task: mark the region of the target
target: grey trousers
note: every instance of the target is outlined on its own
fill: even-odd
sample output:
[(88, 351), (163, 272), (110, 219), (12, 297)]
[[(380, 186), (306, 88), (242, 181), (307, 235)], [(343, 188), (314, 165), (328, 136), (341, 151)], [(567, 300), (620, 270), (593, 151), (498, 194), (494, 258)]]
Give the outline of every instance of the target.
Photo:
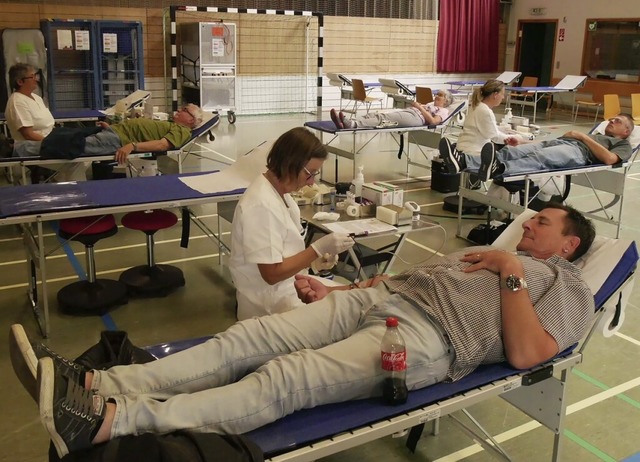
[(385, 330), (385, 319), (389, 316), (397, 316), (407, 347), (407, 386), (413, 390), (444, 380), (454, 354), (442, 330), (430, 321), (424, 311), (396, 295), (392, 295), (382, 284), (375, 288), (333, 292), (321, 301), (280, 314), (250, 319), (238, 323), (203, 344), (147, 364), (115, 367), (105, 371), (96, 371), (92, 385), (99, 395), (115, 399), (117, 407), (112, 433), (112, 437), (147, 432), (169, 432), (181, 429), (203, 432), (240, 434), (259, 427), (300, 409), (349, 400), (381, 396), (383, 376), (380, 365), (380, 343)]

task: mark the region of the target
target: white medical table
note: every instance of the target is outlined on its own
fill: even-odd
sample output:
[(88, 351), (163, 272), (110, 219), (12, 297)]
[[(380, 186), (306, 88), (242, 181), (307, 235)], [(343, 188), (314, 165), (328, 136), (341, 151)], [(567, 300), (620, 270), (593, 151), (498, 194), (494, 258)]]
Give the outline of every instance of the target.
[[(457, 89), (459, 90), (464, 87), (472, 87), (481, 86), (486, 83), (487, 79), (483, 80), (470, 80), (450, 81), (444, 82), (449, 85), (451, 89)], [(506, 71), (501, 74), (494, 79), (501, 81), (507, 85), (511, 84), (515, 81), (521, 76), (521, 72)]]
[[(46, 262), (46, 258), (54, 249), (47, 252), (44, 241), (44, 223), (52, 221), (83, 216), (97, 216), (143, 210), (167, 208), (183, 208), (183, 226), (189, 223), (189, 217), (196, 218), (187, 208), (195, 205), (237, 200), (243, 193), (246, 185), (236, 189), (209, 194), (203, 194), (185, 185), (181, 178), (209, 174), (209, 173), (186, 175), (168, 175), (80, 182), (74, 183), (36, 184), (0, 188), (0, 225), (18, 225), (22, 227), (24, 244), (26, 249), (29, 278), (28, 294), (34, 314), (39, 324), (43, 336), (47, 337), (50, 333)], [(215, 238), (219, 246), (223, 245), (216, 234), (198, 225)], [(38, 272), (41, 285), (41, 295), (38, 294)]]
[(532, 122), (535, 123), (537, 111), (537, 104), (543, 97), (558, 93), (573, 93), (573, 106), (575, 106), (575, 92), (585, 84), (587, 76), (578, 76), (568, 75), (554, 86), (524, 87), (510, 86), (506, 88), (508, 94), (506, 102), (506, 108), (510, 107), (511, 103), (511, 92), (525, 93), (533, 97), (531, 101), (520, 100), (514, 101), (514, 104), (527, 105), (533, 106), (533, 118)]

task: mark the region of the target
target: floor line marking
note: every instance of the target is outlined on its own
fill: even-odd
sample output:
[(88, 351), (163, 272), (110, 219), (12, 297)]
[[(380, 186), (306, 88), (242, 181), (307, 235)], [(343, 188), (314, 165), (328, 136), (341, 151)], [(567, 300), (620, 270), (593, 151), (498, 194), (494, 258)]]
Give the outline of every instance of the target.
[[(142, 243), (107, 248), (95, 250), (96, 254), (120, 250), (125, 250), (142, 247), (146, 247), (146, 242), (140, 242)], [(21, 260), (17, 260), (5, 262), (0, 262), (0, 267), (16, 264), (22, 264), (26, 263), (26, 259)], [(174, 243), (182, 240), (178, 238), (176, 239), (169, 239), (153, 242), (157, 245)], [(53, 255), (46, 257), (47, 261), (56, 259), (67, 258), (67, 254), (59, 254), (57, 255)], [(193, 236), (188, 239), (192, 240), (209, 238), (210, 236), (202, 234), (204, 235)], [(85, 255), (86, 252), (80, 250), (74, 253), (79, 256)], [(228, 232), (223, 232), (222, 235), (229, 235), (230, 231)]]
[(640, 341), (636, 339), (626, 335), (619, 332), (616, 332), (613, 334), (627, 341), (636, 345), (640, 346)]
[[(636, 387), (640, 385), (640, 377), (634, 379), (602, 392), (567, 407), (566, 415), (572, 414), (593, 405), (603, 401), (615, 395)], [(526, 423), (504, 432), (494, 437), (499, 442), (503, 442), (521, 435), (542, 426), (538, 421), (530, 421)], [(475, 454), (479, 453), (484, 450), (479, 444), (473, 444), (467, 447), (443, 457), (435, 460), (434, 462), (456, 462)]]
[[(159, 264), (174, 264), (184, 262), (193, 261), (211, 258), (216, 258), (220, 255), (217, 253), (215, 254), (211, 254), (173, 260), (157, 262)], [(20, 283), (4, 286), (0, 286), (0, 291), (28, 287), (28, 283)], [(77, 279), (77, 276), (68, 276), (64, 277), (47, 279), (47, 283), (66, 281)], [(110, 274), (124, 271), (130, 267), (127, 267), (115, 269), (96, 272), (97, 276)], [(40, 286), (40, 281), (37, 282)]]

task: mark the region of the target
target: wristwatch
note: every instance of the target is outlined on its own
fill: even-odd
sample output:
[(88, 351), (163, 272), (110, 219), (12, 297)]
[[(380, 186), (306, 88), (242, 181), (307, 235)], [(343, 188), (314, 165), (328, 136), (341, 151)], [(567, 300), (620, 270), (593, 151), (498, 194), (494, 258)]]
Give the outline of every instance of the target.
[(500, 280), (500, 288), (507, 289), (516, 292), (528, 288), (526, 281), (522, 278), (519, 277), (514, 274), (510, 274), (505, 278)]
[(132, 145), (132, 149), (133, 147), (132, 151), (135, 152), (137, 151), (137, 144), (133, 142), (131, 143)]

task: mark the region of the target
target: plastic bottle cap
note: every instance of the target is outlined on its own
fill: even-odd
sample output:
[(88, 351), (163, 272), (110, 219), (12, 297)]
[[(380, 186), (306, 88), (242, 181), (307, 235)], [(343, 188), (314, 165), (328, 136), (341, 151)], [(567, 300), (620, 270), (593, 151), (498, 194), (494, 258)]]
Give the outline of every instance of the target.
[(397, 327), (398, 325), (398, 320), (394, 317), (388, 317), (386, 320), (386, 326), (389, 327)]

